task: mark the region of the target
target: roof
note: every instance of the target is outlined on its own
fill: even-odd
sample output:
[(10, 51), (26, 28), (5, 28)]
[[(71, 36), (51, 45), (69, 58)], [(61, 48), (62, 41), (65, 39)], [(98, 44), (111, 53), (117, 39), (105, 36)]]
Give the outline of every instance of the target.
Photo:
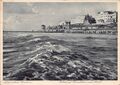
[(103, 12), (98, 12), (98, 14), (104, 13), (113, 14), (117, 12), (113, 11), (101, 11)]

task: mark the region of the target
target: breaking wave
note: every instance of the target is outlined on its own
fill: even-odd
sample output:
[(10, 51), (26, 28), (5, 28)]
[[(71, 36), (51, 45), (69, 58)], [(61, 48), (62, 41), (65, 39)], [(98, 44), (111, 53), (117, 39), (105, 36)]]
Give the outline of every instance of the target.
[[(82, 52), (82, 50), (77, 52), (75, 50), (75, 45), (71, 44), (73, 43), (63, 41), (61, 40), (53, 39), (47, 36), (34, 37), (30, 35), (28, 36), (17, 37), (13, 38), (4, 40), (4, 64), (4, 79), (7, 80), (113, 80), (117, 79), (117, 75), (115, 71), (110, 69), (110, 67), (105, 65), (101, 62), (99, 62), (96, 64), (87, 54), (87, 52)], [(80, 49), (84, 48), (84, 46), (79, 46)], [(12, 43), (12, 47), (11, 48), (10, 43)], [(13, 49), (8, 51), (8, 49)], [(86, 47), (85, 47), (85, 48), (89, 49)], [(96, 49), (98, 48), (93, 48)], [(13, 51), (14, 48), (14, 53)]]

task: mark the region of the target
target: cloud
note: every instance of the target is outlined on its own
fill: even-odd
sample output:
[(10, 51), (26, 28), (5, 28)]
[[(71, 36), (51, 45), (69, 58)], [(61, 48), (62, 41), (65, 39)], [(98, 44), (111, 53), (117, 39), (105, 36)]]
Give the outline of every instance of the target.
[(29, 14), (33, 13), (32, 10), (32, 8), (30, 7), (33, 7), (25, 3), (21, 2), (18, 3), (17, 1), (16, 3), (14, 2), (9, 3), (11, 2), (4, 2), (3, 7), (3, 12), (6, 13), (11, 14), (11, 13), (15, 14), (13, 13), (20, 14)]
[(16, 16), (11, 16), (7, 17), (4, 21), (4, 26), (5, 28), (3, 29), (15, 30), (13, 29), (17, 28), (18, 24), (19, 26), (21, 22), (19, 18), (18, 20)]
[(96, 11), (100, 10), (98, 11), (103, 10), (116, 10), (116, 3), (74, 3), (76, 2), (70, 3), (65, 3), (61, 2), (57, 3), (58, 2), (54, 3), (56, 2), (51, 3), (47, 2), (37, 2), (39, 3), (35, 2), (37, 3), (33, 2), (35, 3), (29, 2), (10, 2), (12, 3), (8, 2), (4, 2), (4, 13), (11, 13), (26, 14), (45, 14), (49, 13), (49, 14), (54, 12), (55, 13), (61, 13), (61, 12), (65, 14), (72, 12), (76, 13), (81, 12), (81, 13), (85, 12), (89, 12), (88, 13), (92, 11), (92, 10)]
[(43, 2), (39, 3), (25, 2), (4, 2), (4, 26), (6, 30), (29, 30), (33, 29), (37, 30), (38, 28), (38, 31), (41, 24), (50, 25), (55, 25), (62, 21), (69, 20), (76, 17), (81, 15), (85, 15), (89, 13), (89, 14), (93, 14), (99, 11), (110, 10), (116, 10), (117, 6), (116, 3), (62, 3), (64, 2), (59, 3), (55, 3)]
[(26, 2), (27, 5), (31, 7), (33, 6), (33, 3), (29, 2)]
[(39, 14), (39, 10), (33, 7), (32, 10), (33, 13), (38, 14)]

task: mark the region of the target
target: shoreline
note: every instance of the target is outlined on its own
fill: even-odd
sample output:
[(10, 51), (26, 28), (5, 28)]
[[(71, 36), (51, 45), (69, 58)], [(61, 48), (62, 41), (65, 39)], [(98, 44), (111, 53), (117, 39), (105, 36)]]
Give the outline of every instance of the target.
[(12, 33), (13, 32), (20, 33), (18, 32), (27, 33), (25, 32), (30, 33), (47, 33), (45, 34), (49, 33), (54, 34), (56, 33), (61, 34), (59, 33), (68, 34), (99, 34), (112, 35), (117, 35), (117, 31), (111, 32), (113, 31), (103, 32), (99, 32), (95, 33), (95, 32), (92, 33), (87, 31), (83, 32), (47, 32), (35, 31), (3, 31), (3, 33), (11, 32)]

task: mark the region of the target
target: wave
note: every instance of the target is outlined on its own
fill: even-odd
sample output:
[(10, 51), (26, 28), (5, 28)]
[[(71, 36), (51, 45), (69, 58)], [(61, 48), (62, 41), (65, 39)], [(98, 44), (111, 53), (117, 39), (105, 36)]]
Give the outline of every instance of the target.
[[(10, 57), (4, 58), (4, 79), (7, 80), (115, 80), (117, 79), (117, 75), (116, 73), (111, 71), (109, 67), (105, 65), (102, 64), (104, 63), (99, 63), (99, 65), (96, 65), (96, 63), (90, 59), (90, 57), (80, 52), (80, 51), (76, 53), (73, 49), (73, 46), (75, 45), (71, 45), (71, 43), (60, 40), (49, 38), (51, 37), (45, 36), (37, 37), (29, 36), (29, 38), (28, 40), (28, 36), (23, 36), (24, 39), (18, 38), (12, 39), (17, 41), (14, 42), (17, 46), (18, 44), (18, 48), (16, 45), (15, 47), (18, 51), (18, 52), (10, 54), (9, 56), (9, 53), (6, 55)], [(5, 41), (5, 43), (11, 43), (6, 41)], [(79, 46), (79, 48), (83, 47), (85, 46)], [(19, 40), (17, 39), (21, 39), (22, 41), (22, 42)], [(26, 48), (26, 52), (25, 50)]]

